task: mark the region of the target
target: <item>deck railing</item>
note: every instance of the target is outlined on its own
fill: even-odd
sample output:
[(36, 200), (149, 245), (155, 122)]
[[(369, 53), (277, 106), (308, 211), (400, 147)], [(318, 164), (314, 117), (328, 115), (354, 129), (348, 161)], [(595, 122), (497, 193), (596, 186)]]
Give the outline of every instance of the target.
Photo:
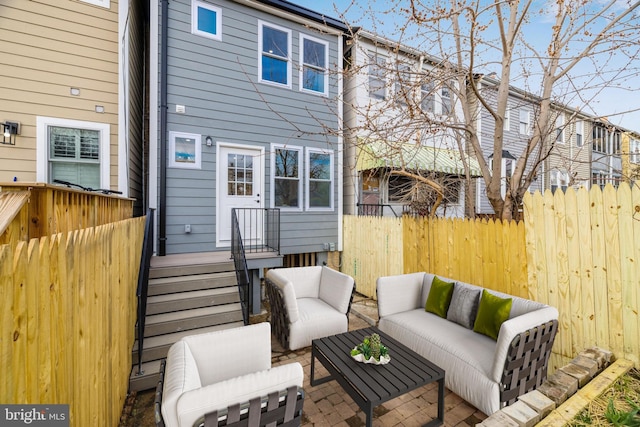
[(269, 208), (236, 208), (232, 210), (236, 213), (240, 234), (246, 253), (269, 252), (274, 252), (279, 253), (280, 249), (280, 210)]
[(401, 217), (403, 213), (397, 214), (392, 205), (386, 204), (365, 204), (357, 203), (358, 212), (358, 216), (377, 216), (379, 217), (384, 216), (385, 210), (389, 211), (396, 217)]
[(236, 209), (232, 209), (232, 223), (231, 246), (231, 251), (235, 269), (243, 316), (245, 325), (249, 324), (250, 302), (249, 275), (247, 265), (245, 251), (240, 229), (240, 225)]
[(147, 301), (150, 260), (153, 254), (154, 209), (147, 209), (142, 252), (138, 277), (137, 291), (138, 307), (137, 320), (138, 342), (138, 375), (142, 375), (143, 346), (145, 325)]

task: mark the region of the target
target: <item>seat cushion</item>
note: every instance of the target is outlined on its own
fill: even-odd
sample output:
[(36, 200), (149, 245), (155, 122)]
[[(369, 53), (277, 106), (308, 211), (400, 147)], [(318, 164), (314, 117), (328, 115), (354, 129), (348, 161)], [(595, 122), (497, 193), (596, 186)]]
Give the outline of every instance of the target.
[(164, 378), (161, 412), (167, 426), (178, 426), (177, 402), (181, 395), (188, 391), (198, 389), (201, 387), (200, 379), (196, 363), (187, 344), (183, 341), (178, 341), (171, 346), (168, 352)]
[[(445, 386), (488, 415), (499, 409), (499, 385), (490, 379), (493, 367), (496, 342), (485, 336), (472, 331), (420, 308), (382, 318), (378, 328), (445, 370)], [(388, 349), (393, 361), (393, 348)]]
[(297, 322), (292, 323), (290, 328), (289, 347), (293, 350), (305, 347), (310, 346), (313, 339), (319, 338), (346, 332), (348, 328), (348, 320), (346, 315), (341, 313), (325, 302), (316, 298), (303, 298), (298, 300), (298, 306), (299, 318)]

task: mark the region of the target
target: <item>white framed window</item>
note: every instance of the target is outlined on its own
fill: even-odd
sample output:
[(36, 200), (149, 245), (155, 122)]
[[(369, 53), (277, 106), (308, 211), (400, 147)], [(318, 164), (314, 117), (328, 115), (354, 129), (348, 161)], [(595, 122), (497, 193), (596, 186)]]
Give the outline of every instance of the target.
[(506, 131), (510, 131), (510, 110), (506, 109), (503, 123), (503, 130)]
[(397, 104), (407, 106), (407, 101), (412, 99), (412, 92), (411, 69), (409, 65), (405, 64), (398, 64), (397, 66), (394, 84), (394, 91), (395, 101)]
[(305, 206), (307, 210), (315, 210), (332, 211), (334, 208), (333, 195), (334, 191), (333, 154), (333, 150), (325, 150), (308, 148), (306, 151), (306, 163), (305, 161), (306, 177), (306, 197)]
[[(513, 173), (513, 170), (516, 162), (512, 159), (503, 157), (501, 161), (501, 169), (500, 173), (501, 185), (501, 195), (503, 199), (506, 195), (507, 185)], [(491, 158), (489, 164), (490, 169), (492, 169), (494, 160), (495, 159)]]
[(575, 125), (576, 141), (576, 146), (581, 148), (584, 144), (584, 122), (582, 121), (577, 121)]
[(556, 142), (563, 144), (564, 144), (565, 141), (564, 136), (564, 116), (563, 114), (559, 114), (556, 118), (555, 127), (556, 125)]
[(386, 67), (386, 58), (374, 52), (369, 52), (368, 77), (368, 81), (369, 85), (368, 90), (370, 98), (381, 99), (386, 99), (386, 75), (385, 71)]
[(195, 134), (171, 131), (169, 134), (169, 158), (168, 167), (174, 168), (193, 169), (201, 169), (201, 135)]
[(329, 47), (328, 42), (302, 34), (301, 33), (300, 38), (301, 53), (300, 51), (300, 61), (301, 65), (299, 78), (300, 82), (300, 90), (304, 92), (308, 92), (325, 95), (328, 95), (328, 53)]
[(110, 7), (110, 0), (79, 0), (81, 1), (85, 3), (86, 3), (102, 7), (109, 9)]
[(198, 0), (192, 0), (191, 15), (191, 33), (216, 40), (222, 40), (222, 12), (221, 8), (212, 5), (204, 1)]
[(286, 210), (291, 210), (298, 211), (302, 210), (302, 148), (293, 146), (285, 145), (272, 144), (271, 149), (271, 186), (272, 190), (271, 207)]
[(434, 83), (431, 81), (421, 84), (421, 109), (426, 112), (435, 112), (435, 92), (434, 94), (435, 87)]
[(110, 189), (110, 125), (106, 123), (98, 123), (39, 116), (36, 120), (37, 147), (36, 164), (38, 181), (52, 183), (56, 180), (61, 180), (80, 185), (84, 187), (96, 189), (101, 188)]
[(258, 70), (259, 74), (258, 78), (260, 82), (263, 82), (291, 88), (291, 50), (292, 46), (291, 35), (291, 30), (261, 21), (258, 22), (259, 31), (259, 59)]
[(452, 103), (451, 90), (449, 86), (443, 85), (440, 90), (441, 102), (441, 115), (447, 115), (451, 114), (452, 110)]
[(559, 189), (563, 192), (566, 192), (569, 182), (569, 175), (567, 171), (561, 170), (551, 170), (550, 181), (550, 188), (552, 193)]
[(528, 110), (524, 109), (520, 109), (519, 112), (519, 133), (523, 135), (529, 135), (530, 131), (530, 114)]
[(640, 163), (640, 140), (635, 139), (631, 139), (630, 142), (630, 161), (637, 164)]

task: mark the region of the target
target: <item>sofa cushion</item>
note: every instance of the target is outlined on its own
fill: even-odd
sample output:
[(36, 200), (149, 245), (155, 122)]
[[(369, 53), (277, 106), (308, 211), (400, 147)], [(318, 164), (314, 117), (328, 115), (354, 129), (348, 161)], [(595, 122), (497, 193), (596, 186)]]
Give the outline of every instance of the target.
[(460, 282), (456, 282), (454, 286), (453, 292), (447, 315), (447, 319), (461, 325), (468, 329), (472, 329), (477, 315), (478, 308), (481, 291), (477, 289)]
[(161, 413), (166, 425), (178, 425), (177, 404), (179, 397), (184, 393), (201, 387), (200, 379), (196, 363), (188, 346), (184, 341), (178, 341), (170, 347), (167, 357), (170, 362), (166, 365), (164, 378)]
[(268, 370), (252, 373), (230, 379), (204, 387), (192, 390), (181, 395), (177, 403), (177, 416), (180, 427), (191, 427), (201, 417), (210, 412), (227, 408), (231, 404), (248, 402), (252, 398), (265, 396), (272, 392), (284, 390), (290, 386), (297, 386), (302, 387), (303, 381), (303, 367), (296, 362), (275, 367)]
[(441, 317), (446, 318), (454, 287), (454, 282), (445, 282), (436, 276), (433, 279), (429, 294), (425, 306), (426, 311), (437, 315)]
[[(499, 385), (490, 378), (496, 346), (496, 341), (428, 312), (422, 308), (385, 317), (380, 320), (378, 328), (445, 370), (445, 386), (487, 414), (494, 412), (499, 409)], [(393, 347), (389, 349), (393, 364)]]
[(501, 298), (492, 294), (484, 289), (479, 303), (477, 316), (473, 328), (474, 331), (488, 336), (496, 341), (502, 324), (508, 319), (511, 311), (512, 302), (512, 298)]
[(327, 267), (322, 267), (322, 272), (320, 281), (319, 298), (327, 303), (343, 314), (347, 313), (351, 299), (351, 295), (353, 291), (354, 281), (352, 277), (340, 272)]
[(278, 274), (282, 275), (293, 284), (295, 292), (296, 298), (318, 298), (320, 282), (322, 271), (322, 266), (312, 266), (310, 267), (300, 267), (276, 269), (275, 270)]
[(337, 311), (327, 303), (319, 299), (313, 298), (303, 298), (298, 300), (299, 317), (298, 321), (290, 325), (289, 348), (293, 350), (305, 347), (310, 346), (313, 339), (324, 337), (348, 331), (348, 320), (346, 315)]

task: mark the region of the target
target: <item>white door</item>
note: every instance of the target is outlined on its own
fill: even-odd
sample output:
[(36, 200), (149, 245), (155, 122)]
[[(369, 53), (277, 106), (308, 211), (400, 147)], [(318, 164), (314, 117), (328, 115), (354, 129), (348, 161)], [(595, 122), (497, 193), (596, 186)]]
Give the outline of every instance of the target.
[[(233, 208), (262, 208), (264, 157), (264, 149), (256, 147), (218, 144), (217, 154), (218, 175), (217, 184), (217, 247), (230, 247), (231, 239), (231, 213)], [(251, 221), (247, 211), (244, 215), (239, 216), (241, 230), (244, 231), (246, 221), (251, 228), (251, 236), (243, 235), (243, 239), (253, 239), (253, 241), (244, 243), (259, 244), (262, 236), (262, 221)]]

